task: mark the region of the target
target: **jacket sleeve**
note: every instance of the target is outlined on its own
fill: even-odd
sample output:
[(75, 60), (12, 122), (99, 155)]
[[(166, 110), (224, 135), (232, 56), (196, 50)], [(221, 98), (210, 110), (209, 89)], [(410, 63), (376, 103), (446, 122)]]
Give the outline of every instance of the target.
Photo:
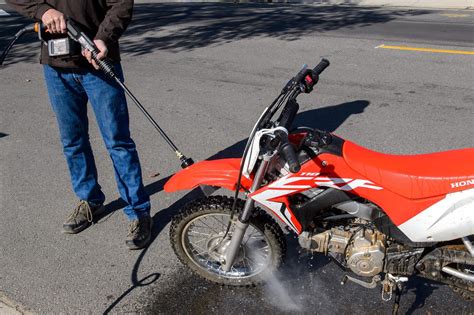
[(46, 3), (46, 1), (32, 0), (6, 0), (6, 3), (12, 8), (19, 13), (30, 18), (35, 19), (41, 20), (41, 18), (45, 12), (53, 7)]
[(131, 20), (133, 11), (133, 0), (107, 0), (106, 3), (108, 9), (104, 19), (100, 25), (97, 33), (95, 39), (103, 40), (106, 44), (111, 43), (117, 42), (120, 37), (126, 29)]

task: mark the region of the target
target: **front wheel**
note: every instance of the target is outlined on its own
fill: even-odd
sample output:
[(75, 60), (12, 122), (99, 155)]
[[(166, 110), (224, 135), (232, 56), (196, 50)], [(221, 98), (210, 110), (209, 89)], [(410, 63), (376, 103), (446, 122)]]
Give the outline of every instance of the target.
[[(170, 238), (172, 247), (179, 260), (193, 271), (206, 279), (219, 284), (241, 286), (254, 285), (262, 281), (268, 273), (278, 268), (284, 259), (286, 251), (286, 243), (284, 235), (280, 227), (268, 214), (257, 208), (250, 220), (249, 226), (245, 234), (238, 254), (230, 271), (226, 272), (222, 270), (221, 262), (227, 247), (230, 242), (229, 238), (223, 239), (230, 218), (231, 210), (234, 199), (222, 196), (214, 196), (192, 202), (186, 206), (173, 218), (170, 230)], [(237, 203), (235, 219), (242, 209), (244, 204), (240, 199)], [(233, 234), (231, 228), (229, 235)]]

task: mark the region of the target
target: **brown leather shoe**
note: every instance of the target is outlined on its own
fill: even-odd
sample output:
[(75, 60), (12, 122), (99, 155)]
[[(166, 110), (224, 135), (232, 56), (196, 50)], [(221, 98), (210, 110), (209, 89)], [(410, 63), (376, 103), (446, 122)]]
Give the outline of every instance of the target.
[(88, 203), (87, 201), (81, 200), (79, 203), (63, 224), (63, 233), (74, 234), (79, 233), (91, 225), (95, 217), (96, 217), (103, 212), (104, 208), (102, 204), (98, 205), (93, 205)]
[(146, 247), (151, 240), (152, 220), (150, 216), (144, 216), (136, 220), (131, 221), (128, 226), (129, 232), (126, 239), (126, 246), (130, 249), (134, 250), (135, 249), (140, 249)]

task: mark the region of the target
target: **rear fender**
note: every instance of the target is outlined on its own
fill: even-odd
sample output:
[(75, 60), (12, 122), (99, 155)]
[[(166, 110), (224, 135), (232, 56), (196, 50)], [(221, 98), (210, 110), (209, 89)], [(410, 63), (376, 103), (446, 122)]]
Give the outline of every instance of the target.
[[(234, 191), (239, 174), (241, 158), (228, 158), (230, 159), (207, 160), (196, 163), (178, 172), (171, 177), (164, 186), (164, 190), (169, 193), (181, 190), (190, 190), (202, 185), (220, 187)], [(248, 190), (251, 185), (251, 180), (243, 176), (241, 181), (242, 183), (242, 190)]]

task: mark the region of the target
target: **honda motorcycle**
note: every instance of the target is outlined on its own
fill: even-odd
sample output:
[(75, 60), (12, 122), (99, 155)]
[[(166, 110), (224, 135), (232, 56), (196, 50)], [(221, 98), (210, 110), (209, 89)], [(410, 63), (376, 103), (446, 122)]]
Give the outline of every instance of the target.
[[(330, 257), (349, 273), (343, 277), (342, 283), (350, 281), (368, 288), (382, 287), (382, 298), (388, 301), (410, 276), (416, 275), (447, 284), (467, 299), (474, 299), (474, 246), (470, 237), (474, 232), (474, 148), (419, 155), (391, 155), (372, 151), (323, 130), (291, 126), (299, 108), (297, 97), (303, 93), (310, 93), (319, 80), (319, 76), (330, 64), (324, 58), (313, 70), (305, 67), (287, 83), (277, 98), (262, 113), (251, 133), (242, 157), (199, 162), (175, 174), (165, 185), (165, 191), (170, 192), (201, 187), (206, 194), (206, 198), (190, 202), (173, 218), (170, 230), (171, 244), (179, 260), (197, 274), (213, 282), (226, 285), (252, 285), (265, 281), (265, 275), (277, 269), (284, 260), (286, 252), (285, 228), (297, 234), (300, 247), (312, 253), (320, 253)], [(219, 188), (225, 188), (235, 192), (234, 198), (210, 195)]]

